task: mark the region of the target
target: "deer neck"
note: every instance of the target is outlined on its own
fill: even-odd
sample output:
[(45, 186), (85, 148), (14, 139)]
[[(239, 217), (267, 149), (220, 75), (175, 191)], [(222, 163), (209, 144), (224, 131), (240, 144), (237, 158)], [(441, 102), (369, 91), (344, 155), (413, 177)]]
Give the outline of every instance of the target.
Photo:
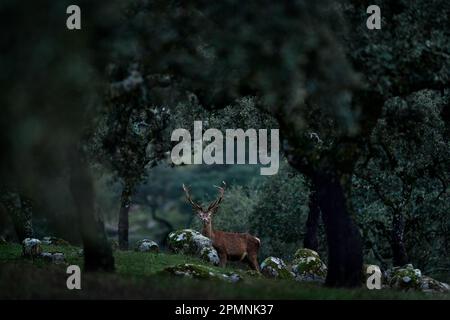
[(207, 237), (211, 239), (213, 239), (213, 237), (214, 235), (211, 221), (208, 223), (203, 225), (203, 227), (202, 234)]

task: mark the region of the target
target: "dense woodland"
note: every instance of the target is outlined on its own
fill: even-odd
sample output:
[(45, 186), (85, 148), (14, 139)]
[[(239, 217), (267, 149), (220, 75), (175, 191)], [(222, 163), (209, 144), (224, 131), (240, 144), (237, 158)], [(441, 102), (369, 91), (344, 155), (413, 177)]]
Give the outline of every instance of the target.
[[(6, 241), (19, 241), (32, 236), (54, 235), (84, 247), (84, 269), (112, 271), (116, 268), (110, 242), (116, 241), (121, 250), (128, 250), (136, 240), (148, 236), (164, 247), (169, 232), (180, 228), (201, 228), (186, 201), (180, 184), (189, 184), (198, 200), (208, 202), (217, 195), (212, 186), (226, 180), (228, 188), (214, 223), (217, 229), (252, 233), (261, 239), (260, 259), (270, 255), (289, 259), (298, 247), (317, 250), (328, 266), (326, 285), (338, 287), (360, 286), (362, 263), (373, 263), (385, 268), (411, 263), (429, 274), (440, 274), (448, 282), (450, 271), (450, 77), (450, 3), (444, 0), (372, 1), (382, 7), (382, 30), (366, 29), (368, 1), (188, 1), (142, 1), (78, 1), (82, 11), (82, 31), (68, 31), (64, 24), (67, 1), (40, 1), (21, 6), (14, 1), (2, 1), (2, 38), (0, 58), (1, 115), (0, 120), (0, 234)], [(194, 120), (203, 120), (204, 128), (279, 128), (281, 137), (281, 165), (277, 176), (260, 176), (258, 165), (197, 165), (175, 166), (170, 162), (171, 132), (178, 127), (192, 130)]]

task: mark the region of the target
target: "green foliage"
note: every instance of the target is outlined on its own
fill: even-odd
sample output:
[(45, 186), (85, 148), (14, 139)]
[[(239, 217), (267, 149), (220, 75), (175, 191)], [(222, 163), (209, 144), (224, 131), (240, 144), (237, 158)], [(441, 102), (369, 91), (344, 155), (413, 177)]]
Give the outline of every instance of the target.
[(362, 72), (367, 84), (367, 90), (372, 90), (380, 94), (385, 98), (400, 95), (406, 95), (421, 89), (438, 89), (448, 87), (450, 71), (450, 65), (449, 56), (450, 52), (449, 39), (447, 31), (450, 19), (449, 3), (444, 0), (431, 1), (423, 0), (403, 0), (397, 1), (381, 0), (376, 2), (382, 9), (382, 30), (377, 32), (367, 29), (364, 22), (367, 18), (365, 2), (354, 2), (346, 4), (344, 12), (353, 31), (347, 39), (347, 51), (357, 69)]
[(448, 100), (448, 94), (423, 89), (404, 98), (397, 97), (387, 100), (384, 106), (382, 115), (373, 131), (367, 154), (359, 162), (353, 184), (353, 203), (356, 210), (359, 224), (362, 231), (368, 260), (386, 266), (390, 264), (393, 227), (393, 219), (395, 215), (403, 217), (405, 221), (404, 234), (406, 249), (412, 263), (426, 272), (450, 268), (449, 262), (447, 258), (449, 238), (450, 199), (447, 185), (450, 178), (450, 144), (441, 113)]
[(271, 255), (290, 260), (295, 252), (302, 244), (305, 231), (304, 228), (308, 213), (309, 189), (307, 184), (302, 176), (298, 174), (283, 161), (278, 174), (268, 179), (258, 190), (259, 196), (259, 200), (254, 208), (250, 221), (251, 230), (260, 238), (262, 243), (261, 252), (262, 257)]

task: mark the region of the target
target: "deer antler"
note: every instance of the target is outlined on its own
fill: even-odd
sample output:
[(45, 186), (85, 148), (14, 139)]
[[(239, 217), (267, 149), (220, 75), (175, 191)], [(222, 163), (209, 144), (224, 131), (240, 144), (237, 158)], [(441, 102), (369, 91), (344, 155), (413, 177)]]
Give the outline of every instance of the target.
[(202, 212), (202, 207), (198, 204), (193, 201), (190, 195), (189, 190), (183, 183), (183, 190), (185, 191), (186, 197), (189, 203), (191, 204), (193, 208), (197, 210), (201, 210)]
[(207, 211), (217, 211), (218, 207), (223, 199), (224, 194), (226, 186), (226, 182), (222, 181), (223, 187), (215, 186), (213, 186), (219, 189), (219, 198), (214, 201), (209, 204)]

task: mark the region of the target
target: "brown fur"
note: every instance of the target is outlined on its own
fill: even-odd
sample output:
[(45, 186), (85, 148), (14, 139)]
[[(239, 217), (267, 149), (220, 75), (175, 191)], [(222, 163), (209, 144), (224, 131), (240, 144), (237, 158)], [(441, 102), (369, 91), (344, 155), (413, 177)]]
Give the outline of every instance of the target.
[(220, 266), (225, 266), (228, 261), (242, 261), (247, 263), (253, 269), (259, 271), (259, 266), (257, 258), (260, 245), (259, 239), (247, 233), (239, 233), (227, 232), (216, 230), (212, 230), (211, 221), (209, 224), (204, 226), (202, 233), (213, 241), (213, 247), (217, 250), (220, 260)]

